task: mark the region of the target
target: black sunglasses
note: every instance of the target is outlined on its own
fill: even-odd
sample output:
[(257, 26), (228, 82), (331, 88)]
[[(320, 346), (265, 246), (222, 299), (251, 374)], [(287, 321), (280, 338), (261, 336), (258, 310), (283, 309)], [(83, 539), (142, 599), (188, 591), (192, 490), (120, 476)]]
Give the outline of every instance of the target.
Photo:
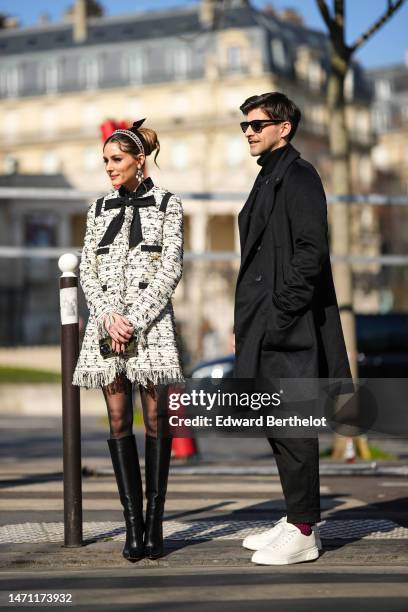
[(245, 121), (240, 123), (241, 128), (244, 134), (246, 131), (250, 125), (254, 133), (260, 133), (267, 124), (272, 125), (281, 123), (286, 120), (280, 120), (259, 120)]

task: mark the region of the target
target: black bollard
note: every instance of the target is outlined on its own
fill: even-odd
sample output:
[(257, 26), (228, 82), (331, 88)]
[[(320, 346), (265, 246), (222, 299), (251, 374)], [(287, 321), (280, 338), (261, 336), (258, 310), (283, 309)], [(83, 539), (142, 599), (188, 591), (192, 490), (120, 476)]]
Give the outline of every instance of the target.
[(78, 259), (75, 255), (68, 253), (61, 256), (58, 262), (59, 267), (62, 272), (60, 279), (61, 346), (62, 386), (62, 418), (63, 440), (63, 479), (64, 501), (64, 547), (75, 547), (82, 546), (82, 494), (81, 471), (81, 437), (80, 414), (80, 387), (72, 385), (73, 374), (79, 353), (78, 294), (78, 280), (75, 273), (78, 263)]

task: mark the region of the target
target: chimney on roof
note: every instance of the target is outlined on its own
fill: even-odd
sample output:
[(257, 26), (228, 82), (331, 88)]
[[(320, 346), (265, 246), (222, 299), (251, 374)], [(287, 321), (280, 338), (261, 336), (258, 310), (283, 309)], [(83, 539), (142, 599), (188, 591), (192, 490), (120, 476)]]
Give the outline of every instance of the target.
[(81, 43), (85, 41), (87, 37), (87, 4), (86, 0), (76, 0), (73, 9), (73, 34), (74, 42)]
[(0, 15), (0, 29), (15, 29), (19, 28), (19, 21), (17, 17), (2, 15)]
[(212, 28), (215, 22), (215, 12), (216, 8), (217, 0), (201, 0), (200, 4), (199, 13), (199, 17), (201, 25), (206, 28)]
[(295, 25), (301, 26), (304, 25), (304, 21), (302, 16), (296, 9), (292, 8), (287, 8), (282, 11), (280, 16), (282, 20), (286, 21)]
[(88, 17), (99, 17), (103, 16), (104, 12), (103, 8), (97, 0), (75, 0), (75, 4), (67, 9), (64, 14), (64, 19), (73, 23), (73, 33), (74, 41), (78, 43), (85, 41), (88, 33)]

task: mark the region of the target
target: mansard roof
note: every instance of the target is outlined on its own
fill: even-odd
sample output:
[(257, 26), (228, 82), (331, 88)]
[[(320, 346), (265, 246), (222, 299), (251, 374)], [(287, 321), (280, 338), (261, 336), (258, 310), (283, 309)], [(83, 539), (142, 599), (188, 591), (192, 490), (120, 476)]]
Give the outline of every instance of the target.
[[(0, 54), (5, 55), (15, 55), (52, 50), (53, 51), (107, 44), (138, 41), (174, 37), (197, 35), (209, 30), (200, 22), (198, 7), (194, 6), (162, 11), (139, 12), (113, 17), (97, 17), (88, 19), (88, 37), (83, 43), (76, 43), (73, 38), (73, 27), (71, 23), (64, 22), (27, 28), (0, 31)], [(304, 44), (320, 48), (326, 44), (326, 37), (324, 33), (281, 20), (274, 15), (259, 11), (249, 6), (217, 11), (215, 25), (217, 29), (257, 27), (263, 29), (280, 38), (286, 38), (289, 44)]]
[(367, 71), (367, 77), (372, 86), (377, 81), (389, 81), (392, 88), (393, 93), (408, 93), (408, 66), (401, 63), (383, 67), (371, 69)]
[[(249, 5), (216, 10), (214, 28), (207, 28), (200, 20), (199, 6), (195, 5), (164, 10), (138, 12), (112, 17), (95, 17), (88, 19), (88, 35), (84, 42), (78, 43), (73, 40), (73, 24), (64, 22), (22, 29), (0, 31), (0, 54), (6, 57), (20, 58), (33, 57), (37, 52), (68, 53), (72, 50), (85, 51), (105, 45), (109, 48), (121, 43), (130, 43), (159, 42), (166, 38), (172, 38), (176, 41), (193, 42), (206, 33), (234, 28), (243, 30), (251, 29), (265, 37), (268, 44), (262, 47), (264, 65), (268, 67), (270, 71), (290, 79), (294, 78), (294, 64), (296, 57), (296, 51), (299, 46), (308, 47), (316, 52), (316, 61), (321, 63), (327, 73), (329, 69), (328, 40), (326, 33), (279, 18), (275, 13), (261, 11)], [(363, 71), (357, 63), (353, 62), (354, 82), (354, 95), (358, 98), (368, 99), (369, 93)], [(275, 39), (281, 40), (286, 59), (280, 66), (271, 50), (271, 42)]]

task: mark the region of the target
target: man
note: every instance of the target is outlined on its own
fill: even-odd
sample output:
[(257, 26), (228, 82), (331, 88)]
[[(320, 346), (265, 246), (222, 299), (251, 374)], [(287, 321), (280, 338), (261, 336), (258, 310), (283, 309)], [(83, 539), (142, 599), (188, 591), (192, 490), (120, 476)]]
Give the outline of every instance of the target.
[[(248, 98), (240, 108), (246, 118), (240, 125), (248, 141), (251, 156), (257, 157), (261, 169), (248, 199), (238, 217), (241, 247), (241, 264), (236, 286), (234, 327), (236, 355), (234, 377), (261, 379), (275, 391), (276, 378), (351, 378), (333, 282), (329, 254), (326, 200), (320, 177), (312, 165), (301, 159), (300, 154), (290, 143), (295, 135), (301, 116), (299, 108), (282, 93), (274, 92)], [(255, 563), (277, 565), (317, 559), (320, 545), (316, 523), (320, 521), (319, 462), (318, 440), (316, 436), (307, 438), (268, 438), (276, 459), (288, 513), (268, 531), (245, 539), (243, 546), (256, 551), (252, 558)]]

